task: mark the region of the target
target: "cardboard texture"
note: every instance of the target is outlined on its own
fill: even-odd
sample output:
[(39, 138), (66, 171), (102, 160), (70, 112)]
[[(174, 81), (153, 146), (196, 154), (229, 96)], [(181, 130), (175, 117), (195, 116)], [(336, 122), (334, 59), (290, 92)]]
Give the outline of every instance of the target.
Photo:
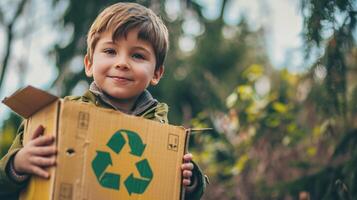
[(41, 124), (45, 127), (45, 134), (54, 134), (56, 138), (56, 144), (58, 151), (56, 162), (57, 166), (50, 169), (51, 178), (47, 180), (36, 177), (32, 177), (28, 186), (22, 193), (20, 199), (39, 199), (44, 200), (48, 199), (69, 200), (86, 199), (90, 200), (107, 199), (173, 200), (183, 198), (183, 190), (181, 186), (181, 171), (182, 159), (186, 149), (189, 132), (184, 128), (156, 122), (142, 118), (128, 115), (113, 110), (100, 108), (90, 104), (64, 100), (32, 87), (28, 87), (5, 99), (4, 103), (10, 107), (17, 113), (27, 118), (25, 127), (24, 144), (28, 142), (35, 129)]

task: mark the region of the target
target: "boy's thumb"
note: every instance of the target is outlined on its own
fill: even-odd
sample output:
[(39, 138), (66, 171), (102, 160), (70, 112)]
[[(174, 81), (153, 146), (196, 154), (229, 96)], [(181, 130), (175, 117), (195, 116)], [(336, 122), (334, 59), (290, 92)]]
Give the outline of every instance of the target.
[(31, 138), (31, 140), (32, 140), (42, 135), (44, 131), (44, 127), (41, 125), (40, 124), (34, 132)]

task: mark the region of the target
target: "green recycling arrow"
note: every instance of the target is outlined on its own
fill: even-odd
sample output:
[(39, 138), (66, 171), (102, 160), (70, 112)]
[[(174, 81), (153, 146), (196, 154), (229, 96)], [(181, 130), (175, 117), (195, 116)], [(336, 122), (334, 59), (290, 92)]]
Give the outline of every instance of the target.
[(132, 193), (141, 194), (145, 191), (151, 180), (145, 180), (133, 177), (133, 172), (125, 181), (125, 185), (130, 196)]
[(121, 150), (125, 144), (125, 140), (121, 133), (119, 132), (121, 131), (117, 131), (111, 138), (107, 144), (107, 146), (113, 150), (114, 152), (118, 154)]
[(153, 174), (148, 162), (147, 159), (145, 159), (136, 163), (136, 166), (139, 172), (142, 177), (147, 178), (145, 179), (135, 178), (131, 172), (130, 176), (125, 180), (125, 186), (130, 196), (132, 193), (141, 194), (144, 192), (151, 181), (153, 176)]
[[(110, 165), (112, 165), (112, 160), (108, 152), (101, 151), (97, 151), (97, 155), (92, 162), (92, 167), (99, 183), (104, 187), (111, 189), (119, 190), (120, 186), (120, 175), (112, 173), (105, 172), (106, 168)], [(128, 138), (128, 143), (131, 150), (130, 154), (140, 157), (143, 153), (146, 146), (143, 142), (138, 134), (134, 132), (129, 130), (122, 129), (115, 132), (108, 142), (107, 145), (111, 150), (117, 154), (119, 154), (124, 146), (126, 142), (122, 134), (127, 134)], [(144, 159), (136, 163), (136, 167), (140, 174), (141, 178), (134, 177), (133, 172), (128, 176), (124, 183), (130, 196), (133, 193), (140, 194), (144, 193), (146, 189), (150, 183), (153, 177), (153, 173), (150, 167), (149, 163), (147, 159)]]
[(97, 178), (97, 179), (102, 186), (108, 188), (119, 190), (120, 175), (115, 174), (111, 173), (104, 173), (104, 172), (109, 165), (112, 165), (112, 161), (109, 153), (101, 151), (97, 151), (97, 154), (95, 158), (92, 162), (92, 167)]
[(120, 130), (124, 132), (128, 135), (129, 143), (129, 145), (131, 149), (131, 152), (129, 152), (133, 155), (140, 157), (144, 151), (146, 144), (143, 143), (139, 135), (136, 133), (132, 131), (128, 130)]
[(120, 175), (119, 175), (112, 173), (105, 173), (102, 177), (100, 181), (100, 183), (102, 186), (107, 188), (119, 190), (120, 184), (119, 186), (120, 182)]
[(95, 174), (98, 179), (100, 178), (103, 172), (104, 172), (108, 165), (112, 165), (112, 161), (109, 153), (101, 151), (97, 151), (96, 150), (97, 154), (95, 158), (92, 162), (92, 166), (94, 170)]
[(153, 176), (153, 174), (147, 159), (145, 159), (136, 163), (136, 166), (141, 176), (146, 178), (151, 179)]

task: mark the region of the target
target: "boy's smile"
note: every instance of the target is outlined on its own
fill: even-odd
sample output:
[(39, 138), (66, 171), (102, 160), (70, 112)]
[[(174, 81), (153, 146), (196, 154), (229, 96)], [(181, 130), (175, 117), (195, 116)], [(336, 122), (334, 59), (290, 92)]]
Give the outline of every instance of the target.
[(117, 38), (114, 42), (112, 39), (112, 33), (108, 32), (102, 33), (95, 47), (91, 62), (86, 55), (84, 61), (85, 65), (85, 69), (87, 76), (93, 76), (95, 83), (102, 91), (111, 96), (116, 104), (126, 110), (130, 110), (134, 104), (137, 98), (150, 84), (155, 85), (158, 83), (163, 73), (163, 66), (156, 70), (155, 71), (156, 61), (155, 53), (152, 46), (149, 42), (139, 39), (137, 29), (128, 30), (126, 37)]

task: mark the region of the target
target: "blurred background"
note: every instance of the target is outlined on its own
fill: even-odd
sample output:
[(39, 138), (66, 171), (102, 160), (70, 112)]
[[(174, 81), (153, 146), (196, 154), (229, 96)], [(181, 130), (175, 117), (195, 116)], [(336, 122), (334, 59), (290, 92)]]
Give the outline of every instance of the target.
[[(165, 65), (165, 74), (158, 87), (149, 89), (157, 99), (170, 105), (169, 121), (173, 124), (197, 128), (213, 127), (212, 131), (197, 132), (192, 135), (189, 149), (211, 181), (204, 196), (205, 200), (298, 199), (315, 199), (338, 200), (357, 199), (357, 31), (356, 27), (357, 13), (357, 0), (160, 0), (139, 0), (133, 1), (149, 7), (162, 17), (170, 32), (170, 49)], [(11, 95), (15, 90), (30, 84), (62, 97), (68, 95), (81, 95), (88, 87), (90, 80), (85, 77), (83, 63), (86, 46), (86, 34), (92, 21), (103, 8), (118, 1), (99, 0), (0, 0), (0, 98)], [(1, 103), (0, 110), (0, 156), (5, 154), (15, 136), (21, 119)]]

